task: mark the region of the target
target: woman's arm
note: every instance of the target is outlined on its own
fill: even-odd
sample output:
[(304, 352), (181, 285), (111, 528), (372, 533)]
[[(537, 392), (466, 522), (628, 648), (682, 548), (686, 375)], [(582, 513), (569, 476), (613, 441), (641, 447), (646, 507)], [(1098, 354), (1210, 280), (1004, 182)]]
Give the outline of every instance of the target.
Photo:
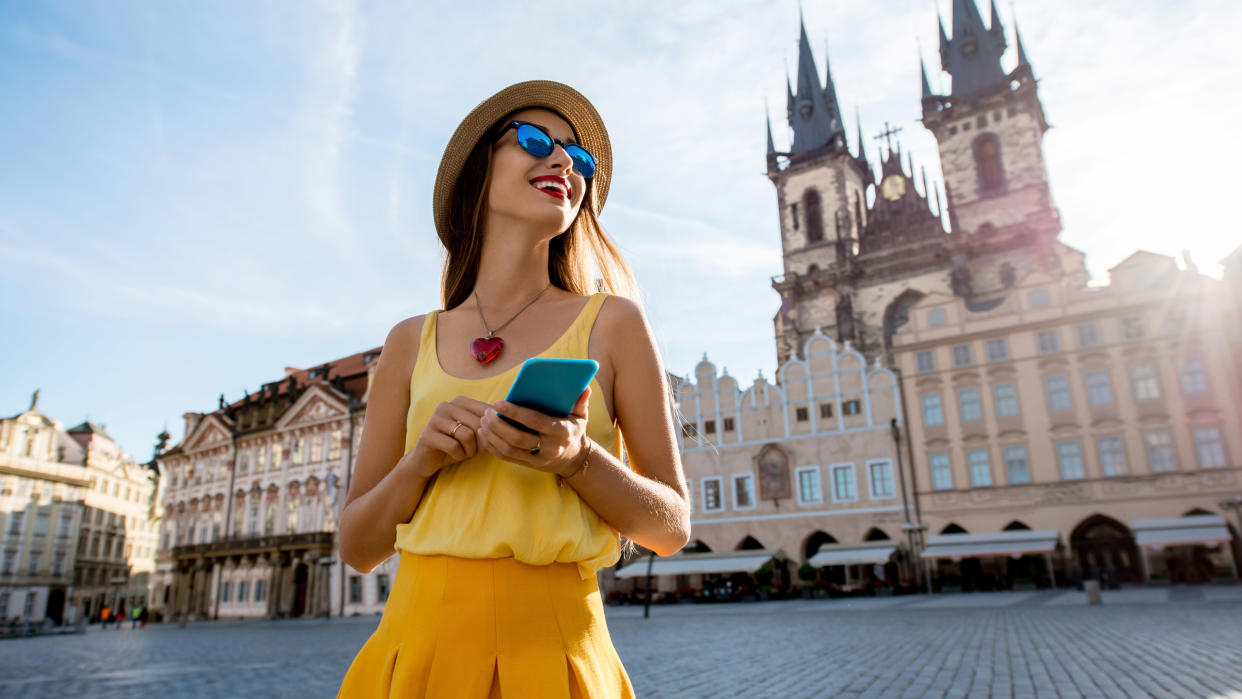
[(369, 390), (361, 441), (349, 489), (341, 515), (339, 538), (341, 559), (360, 572), (370, 572), (393, 553), (396, 523), (408, 520), (421, 497), (428, 479), (407, 468), (396, 468), (403, 455), (405, 439), (405, 421), (409, 403), (410, 378), (418, 347), (423, 316), (404, 320), (393, 327), (385, 340)]
[(613, 409), (628, 453), (629, 467), (600, 448), (591, 448), (587, 465), (566, 480), (597, 513), (629, 539), (665, 557), (682, 549), (690, 537), (690, 514), (683, 472), (671, 417), (666, 375), (651, 331), (641, 307), (626, 298), (613, 296), (606, 301), (597, 320), (595, 340), (604, 348), (613, 370)]
[(474, 433), (486, 404), (462, 397), (440, 404), (421, 433), (413, 449), (404, 454), (411, 374), (417, 356), (422, 317), (404, 320), (391, 330), (385, 342), (369, 392), (362, 437), (349, 492), (342, 510), (340, 526), (340, 548), (342, 560), (361, 572), (369, 572), (393, 554), (396, 525), (410, 520), (431, 477), (442, 467), (473, 457), (477, 450)]

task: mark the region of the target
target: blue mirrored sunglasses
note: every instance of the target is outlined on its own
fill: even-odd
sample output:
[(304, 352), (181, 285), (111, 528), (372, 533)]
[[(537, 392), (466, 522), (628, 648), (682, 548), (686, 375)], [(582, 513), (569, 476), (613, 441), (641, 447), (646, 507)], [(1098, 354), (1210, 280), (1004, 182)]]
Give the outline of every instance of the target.
[(518, 144), (528, 153), (537, 158), (545, 158), (551, 155), (556, 145), (560, 145), (573, 162), (573, 169), (584, 178), (592, 178), (595, 173), (596, 161), (591, 153), (579, 145), (562, 141), (554, 138), (541, 127), (532, 123), (520, 121), (512, 121), (500, 132), (501, 136), (510, 129), (516, 129)]

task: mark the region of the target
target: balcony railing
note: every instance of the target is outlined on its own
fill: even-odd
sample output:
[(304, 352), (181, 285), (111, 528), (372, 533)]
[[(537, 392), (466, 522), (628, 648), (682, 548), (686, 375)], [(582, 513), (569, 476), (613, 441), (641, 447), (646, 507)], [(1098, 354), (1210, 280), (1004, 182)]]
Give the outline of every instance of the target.
[(244, 537), (228, 537), (205, 543), (184, 545), (174, 547), (172, 553), (173, 558), (193, 557), (208, 555), (227, 555), (240, 553), (305, 548), (319, 546), (332, 546), (334, 532), (308, 532), (288, 535), (272, 535)]

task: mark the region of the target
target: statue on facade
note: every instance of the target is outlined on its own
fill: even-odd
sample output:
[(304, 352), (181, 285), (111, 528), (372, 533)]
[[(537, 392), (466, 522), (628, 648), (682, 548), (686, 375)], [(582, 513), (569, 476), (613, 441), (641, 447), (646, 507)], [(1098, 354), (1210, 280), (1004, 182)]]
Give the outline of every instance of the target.
[(28, 411), (32, 411), (36, 410), (39, 397), (40, 393), (40, 389), (34, 389), (36, 390), (32, 393), (30, 406)]

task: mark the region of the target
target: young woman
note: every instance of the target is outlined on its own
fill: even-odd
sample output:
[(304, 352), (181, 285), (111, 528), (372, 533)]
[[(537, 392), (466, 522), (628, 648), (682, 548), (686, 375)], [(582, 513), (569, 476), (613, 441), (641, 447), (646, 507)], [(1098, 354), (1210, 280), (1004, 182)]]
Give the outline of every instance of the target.
[[(388, 334), (370, 390), (363, 437), (340, 525), (341, 558), (359, 571), (369, 572), (397, 550), (402, 558), (380, 625), (355, 658), (341, 686), (340, 696), (527, 697), (629, 697), (634, 693), (607, 632), (595, 571), (618, 561), (621, 535), (664, 556), (678, 551), (689, 537), (689, 508), (670, 415), (664, 372), (642, 310), (633, 299), (633, 275), (598, 223), (612, 171), (609, 138), (597, 111), (580, 93), (558, 82), (534, 81), (510, 86), (478, 105), (457, 128), (442, 158), (432, 199), (435, 225), (446, 254), (442, 283), (443, 310), (401, 321)], [(561, 420), (502, 401), (523, 361), (534, 356), (593, 358), (601, 367), (570, 416)], [(525, 433), (498, 419), (502, 414), (538, 431)], [(596, 292), (595, 267), (612, 295)], [(629, 466), (621, 460), (622, 433)]]

